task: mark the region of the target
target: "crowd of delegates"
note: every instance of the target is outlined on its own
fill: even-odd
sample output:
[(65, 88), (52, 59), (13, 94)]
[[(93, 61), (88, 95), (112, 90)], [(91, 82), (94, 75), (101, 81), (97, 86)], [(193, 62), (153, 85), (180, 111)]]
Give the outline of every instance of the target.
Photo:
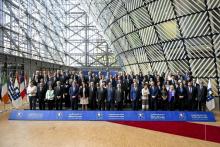
[(205, 104), (207, 97), (207, 88), (202, 81), (197, 82), (192, 76), (191, 73), (186, 73), (182, 74), (178, 71), (176, 74), (168, 73), (166, 76), (164, 72), (160, 75), (155, 72), (152, 74), (143, 75), (141, 72), (138, 74), (122, 72), (115, 75), (104, 76), (100, 71), (97, 76), (91, 70), (85, 75), (81, 72), (67, 71), (65, 72), (59, 70), (55, 72), (36, 71), (27, 89), (27, 93), (29, 97), (30, 109), (36, 109), (36, 104), (39, 103), (39, 109), (43, 110), (47, 109), (51, 110), (55, 109), (60, 110), (64, 109), (63, 104), (66, 109), (78, 110), (79, 108), (83, 110), (131, 110), (175, 110), (202, 111), (206, 110)]

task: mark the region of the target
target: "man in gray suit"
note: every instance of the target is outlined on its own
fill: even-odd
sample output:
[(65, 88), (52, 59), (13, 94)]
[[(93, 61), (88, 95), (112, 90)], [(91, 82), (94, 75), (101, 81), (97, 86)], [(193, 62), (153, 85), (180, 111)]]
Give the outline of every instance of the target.
[(104, 88), (105, 83), (104, 82), (100, 85), (101, 86), (97, 88), (97, 94), (98, 108), (100, 110), (105, 110), (105, 106), (107, 94), (107, 91), (105, 87)]
[(207, 88), (208, 87), (204, 86), (204, 82), (202, 81), (200, 81), (198, 86), (197, 87), (197, 100), (198, 104), (196, 105), (198, 105), (197, 109), (199, 110), (197, 111), (205, 111), (206, 106), (207, 94)]
[(117, 110), (122, 110), (123, 104), (123, 92), (121, 88), (121, 84), (119, 82), (117, 85), (117, 89), (115, 91), (115, 98)]

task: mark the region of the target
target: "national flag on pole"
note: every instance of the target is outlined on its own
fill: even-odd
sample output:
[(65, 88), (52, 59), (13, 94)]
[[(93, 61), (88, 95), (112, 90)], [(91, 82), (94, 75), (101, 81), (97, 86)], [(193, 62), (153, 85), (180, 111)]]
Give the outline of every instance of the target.
[(206, 106), (210, 112), (212, 110), (215, 108), (215, 102), (214, 98), (212, 94), (212, 88), (210, 79), (209, 78), (208, 87), (207, 85), (208, 93), (206, 104)]
[(16, 108), (20, 108), (18, 107), (22, 106), (22, 101), (20, 93), (19, 86), (18, 73), (16, 73), (16, 75), (14, 85), (11, 81), (8, 88), (10, 97), (12, 102), (12, 105)]
[(24, 74), (22, 72), (19, 77), (20, 89), (20, 94), (22, 98), (22, 100), (25, 96), (26, 95), (25, 82)]
[(28, 84), (29, 78), (28, 80), (28, 76), (25, 72), (24, 76), (25, 88), (29, 87), (28, 86)]
[(7, 84), (7, 78), (5, 73), (3, 73), (1, 81), (2, 83), (2, 89), (1, 92), (2, 100), (6, 105), (9, 101), (8, 89)]

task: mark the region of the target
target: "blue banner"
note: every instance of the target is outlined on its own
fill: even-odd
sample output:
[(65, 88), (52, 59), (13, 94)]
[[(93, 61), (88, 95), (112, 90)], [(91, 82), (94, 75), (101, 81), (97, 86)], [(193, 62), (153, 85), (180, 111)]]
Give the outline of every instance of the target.
[(43, 110), (12, 110), (11, 114), (10, 112), (9, 120), (43, 120), (48, 121), (46, 120), (74, 121), (78, 120), (83, 121), (187, 121), (208, 122), (214, 122), (216, 121), (213, 113), (211, 112), (191, 112), (185, 111), (187, 112), (173, 111), (61, 111), (55, 110), (51, 111)]

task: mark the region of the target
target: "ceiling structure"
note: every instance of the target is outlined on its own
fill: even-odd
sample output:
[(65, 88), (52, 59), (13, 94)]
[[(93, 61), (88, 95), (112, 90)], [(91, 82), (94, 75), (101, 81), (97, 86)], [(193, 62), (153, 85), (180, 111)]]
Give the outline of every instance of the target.
[(87, 12), (92, 16), (98, 27), (105, 35), (104, 37), (107, 39), (111, 48), (115, 49), (116, 56), (124, 69), (128, 72), (134, 71), (136, 73), (141, 71), (145, 74), (149, 72), (156, 71), (159, 73), (165, 72), (166, 73), (170, 72), (174, 73), (178, 72), (192, 72), (193, 76), (202, 80), (207, 83), (210, 78), (216, 95), (217, 94), (220, 81), (220, 9), (220, 0), (83, 0)]
[(7, 54), (10, 54), (26, 58), (35, 59), (48, 62), (64, 65), (84, 68), (89, 67), (118, 67), (117, 61), (115, 60), (115, 56), (112, 49), (110, 49), (99, 30), (95, 26), (93, 22), (81, 7), (79, 0), (5, 0), (0, 0), (0, 52)]

